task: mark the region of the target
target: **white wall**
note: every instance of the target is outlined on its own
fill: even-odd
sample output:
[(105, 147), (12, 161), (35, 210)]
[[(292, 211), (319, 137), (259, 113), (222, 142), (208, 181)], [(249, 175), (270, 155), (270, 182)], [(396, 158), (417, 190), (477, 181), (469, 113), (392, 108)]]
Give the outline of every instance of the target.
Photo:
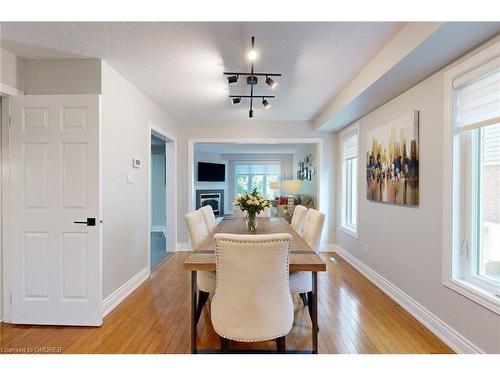
[[(358, 240), (337, 229), (337, 243), (343, 248), (402, 290), (485, 352), (500, 353), (500, 317), (494, 313), (442, 285), (441, 280), (442, 260), (442, 184), (444, 97), (443, 71), (440, 71), (362, 118), (360, 124), (359, 213)], [(365, 176), (367, 132), (401, 115), (414, 110), (420, 110), (420, 204), (418, 208), (409, 208), (371, 202), (366, 199), (366, 185)], [(366, 255), (364, 249), (365, 244), (370, 247)], [(337, 177), (342, 172), (337, 166)], [(336, 195), (340, 206), (340, 194)], [(336, 189), (340, 192), (340, 184)]]
[(4, 84), (21, 91), (25, 91), (25, 60), (21, 59), (10, 52), (4, 49), (0, 49), (0, 83)]
[[(102, 62), (102, 121), (103, 209), (103, 296), (107, 297), (148, 265), (147, 245), (149, 236), (148, 227), (148, 180), (149, 129), (150, 122), (175, 136), (177, 132), (177, 125), (171, 117), (105, 62)], [(141, 169), (132, 169), (132, 158), (139, 158), (142, 162)], [(135, 183), (127, 184), (127, 174), (130, 170), (135, 172)]]
[[(314, 161), (313, 165), (317, 167), (317, 148), (315, 144), (311, 144), (304, 145), (298, 150), (293, 154), (293, 165), (295, 173), (293, 179), (296, 179), (296, 173), (298, 169), (298, 162), (303, 161), (310, 153), (313, 157)], [(315, 174), (311, 176), (311, 180), (301, 180), (301, 194), (311, 197), (316, 207), (317, 201), (317, 175)]]
[(25, 90), (24, 76), (25, 74), (25, 61), (12, 53), (4, 49), (0, 49), (0, 83), (1, 83), (21, 91)]
[(178, 204), (178, 243), (188, 243), (188, 236), (183, 216), (188, 213), (190, 200), (188, 188), (189, 181), (188, 170), (188, 142), (190, 138), (219, 138), (224, 139), (247, 138), (251, 139), (260, 138), (322, 138), (324, 145), (323, 155), (324, 165), (321, 176), (321, 187), (322, 191), (321, 204), (327, 216), (323, 236), (323, 243), (334, 243), (335, 230), (334, 203), (334, 196), (335, 186), (334, 182), (335, 136), (329, 133), (319, 133), (312, 130), (309, 123), (283, 123), (277, 122), (271, 123), (247, 121), (240, 123), (179, 123), (178, 136), (178, 184), (185, 188), (179, 189)]
[(97, 59), (41, 59), (29, 60), (20, 58), (6, 50), (0, 49), (0, 83), (4, 84), (28, 94), (34, 95), (73, 94), (101, 94), (101, 60)]
[(34, 95), (39, 94), (97, 94), (101, 93), (101, 60), (95, 59), (38, 59), (36, 60), (25, 60), (25, 93)]

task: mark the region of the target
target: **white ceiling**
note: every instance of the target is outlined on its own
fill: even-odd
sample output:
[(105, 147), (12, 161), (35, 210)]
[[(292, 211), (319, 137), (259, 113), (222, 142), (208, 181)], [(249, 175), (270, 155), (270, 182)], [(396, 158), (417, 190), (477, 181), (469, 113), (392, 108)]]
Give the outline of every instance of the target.
[(195, 151), (210, 152), (220, 154), (292, 154), (305, 145), (303, 144), (290, 144), (280, 143), (272, 144), (274, 143), (262, 144), (250, 144), (242, 143), (244, 144), (232, 143), (197, 143), (195, 146)]
[[(229, 70), (247, 71), (249, 67), (246, 55), (252, 35), (256, 37), (256, 45), (259, 55), (255, 67), (256, 71), (278, 72), (283, 74), (274, 93), (277, 97), (267, 111), (257, 101), (254, 121), (310, 121), (376, 54), (403, 27), (402, 23), (375, 22), (277, 23), (226, 23), (222, 22), (162, 23), (22, 23), (1, 23), (2, 47), (24, 58), (99, 58), (105, 60), (180, 122), (217, 121), (243, 121), (248, 119), (248, 102), (244, 101), (238, 105), (231, 105), (227, 94), (248, 94), (248, 86), (239, 83), (228, 87), (222, 72)], [(265, 95), (271, 92), (267, 85), (259, 83), (256, 92)]]

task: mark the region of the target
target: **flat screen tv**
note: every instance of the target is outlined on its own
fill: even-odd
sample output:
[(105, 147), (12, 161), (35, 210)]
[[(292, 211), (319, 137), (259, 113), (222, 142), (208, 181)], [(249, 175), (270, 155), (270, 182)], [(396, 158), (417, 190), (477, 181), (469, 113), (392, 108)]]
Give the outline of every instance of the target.
[(221, 164), (202, 162), (198, 162), (198, 181), (222, 182), (225, 181), (225, 165)]

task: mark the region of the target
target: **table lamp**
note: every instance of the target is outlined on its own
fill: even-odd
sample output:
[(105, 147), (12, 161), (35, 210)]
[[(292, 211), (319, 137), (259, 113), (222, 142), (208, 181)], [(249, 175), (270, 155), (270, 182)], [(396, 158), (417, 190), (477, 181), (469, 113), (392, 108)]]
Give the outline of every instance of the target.
[(290, 214), (294, 213), (293, 212), (294, 200), (294, 193), (299, 193), (301, 190), (301, 181), (299, 180), (285, 180), (282, 184), (282, 188), (285, 193), (287, 193), (288, 203), (288, 209)]
[(279, 188), (279, 182), (273, 181), (271, 182), (270, 183), (270, 188), (274, 190), (278, 190)]

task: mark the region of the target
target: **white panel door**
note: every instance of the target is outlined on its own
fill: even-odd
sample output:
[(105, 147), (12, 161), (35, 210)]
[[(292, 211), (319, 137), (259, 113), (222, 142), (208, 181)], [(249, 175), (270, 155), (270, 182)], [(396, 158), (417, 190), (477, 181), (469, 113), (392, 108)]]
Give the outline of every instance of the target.
[(9, 241), (12, 264), (11, 278), (12, 302), (11, 319), (14, 324), (89, 325), (94, 326), (102, 324), (102, 262), (100, 228), (99, 125), (99, 95), (67, 95), (33, 96), (12, 96), (11, 107), (10, 150), (11, 170), (10, 178)]

